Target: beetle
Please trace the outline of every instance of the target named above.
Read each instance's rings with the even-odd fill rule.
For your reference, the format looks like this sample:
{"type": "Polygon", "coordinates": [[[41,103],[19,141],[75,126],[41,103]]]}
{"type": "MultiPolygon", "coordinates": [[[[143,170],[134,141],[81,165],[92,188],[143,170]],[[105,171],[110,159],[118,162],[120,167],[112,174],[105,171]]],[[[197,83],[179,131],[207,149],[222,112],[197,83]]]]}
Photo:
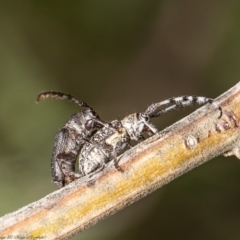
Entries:
{"type": "Polygon", "coordinates": [[[98,114],[87,103],[82,101],[71,95],[60,92],[52,91],[46,91],[38,94],[37,98],[37,102],[43,99],[50,98],[60,99],[61,100],[66,99],[73,102],[79,106],[83,108],[83,110],[76,113],[69,118],[64,125],[63,128],[59,129],[55,136],[51,161],[51,169],[52,181],[57,184],[58,187],[62,187],[76,179],[81,176],[75,172],[75,165],[79,152],[84,144],[91,137],[92,137],[95,132],[103,126],[108,127],[109,124],[101,120],[98,114]]]}
{"type": "Polygon", "coordinates": [[[220,117],[222,114],[222,110],[220,106],[215,103],[213,99],[199,96],[181,96],[179,97],[173,97],[151,105],[142,113],[134,113],[127,116],[121,120],[114,120],[108,125],[104,126],[100,129],[91,137],[89,142],[85,142],[78,156],[79,168],[79,174],[82,176],[102,170],[107,162],[114,160],[115,167],[119,170],[121,170],[117,158],[118,154],[124,150],[127,145],[131,146],[131,140],[138,141],[144,140],[144,133],[151,135],[155,134],[158,130],[150,121],[152,118],[160,116],[170,111],[178,108],[197,104],[202,105],[208,103],[214,104],[221,112],[220,117]],[[160,110],[161,107],[169,104],[173,104],[160,110]]]}

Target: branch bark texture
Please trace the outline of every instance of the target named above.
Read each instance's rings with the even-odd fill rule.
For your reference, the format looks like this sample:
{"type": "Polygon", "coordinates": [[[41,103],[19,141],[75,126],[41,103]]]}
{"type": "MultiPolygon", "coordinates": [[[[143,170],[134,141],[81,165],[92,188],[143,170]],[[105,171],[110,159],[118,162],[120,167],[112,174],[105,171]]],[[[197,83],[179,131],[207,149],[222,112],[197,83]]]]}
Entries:
{"type": "Polygon", "coordinates": [[[92,176],[86,176],[55,192],[12,213],[6,215],[0,218],[0,234],[1,240],[10,236],[21,235],[27,237],[33,237],[41,239],[66,239],[73,235],[94,224],[98,221],[114,213],[136,201],[144,196],[197,166],[221,154],[239,156],[240,136],[239,120],[240,118],[240,83],[216,99],[216,103],[220,105],[222,109],[222,113],[214,104],[209,104],[199,109],[190,115],[138,145],[125,153],[119,160],[119,164],[124,171],[120,172],[114,167],[112,162],[101,172],[97,173],[92,176]]]}

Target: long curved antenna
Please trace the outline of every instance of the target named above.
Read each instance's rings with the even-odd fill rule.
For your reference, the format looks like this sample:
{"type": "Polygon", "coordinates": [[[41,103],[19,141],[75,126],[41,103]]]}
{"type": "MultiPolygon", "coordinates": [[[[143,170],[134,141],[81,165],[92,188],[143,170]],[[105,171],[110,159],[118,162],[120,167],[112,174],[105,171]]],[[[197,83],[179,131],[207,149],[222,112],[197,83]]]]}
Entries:
{"type": "Polygon", "coordinates": [[[205,97],[192,95],[194,96],[187,96],[173,97],[165,100],[158,103],[153,103],[155,104],[150,105],[144,113],[144,115],[146,115],[151,118],[156,117],[157,117],[168,112],[172,110],[174,110],[180,107],[184,107],[189,106],[194,104],[203,105],[207,103],[214,103],[219,109],[221,113],[220,116],[220,118],[222,114],[222,110],[221,107],[216,103],[215,103],[213,99],[205,97]],[[159,110],[157,109],[165,105],[169,105],[170,104],[174,104],[171,106],[167,107],[164,109],[159,110]]]}
{"type": "Polygon", "coordinates": [[[53,98],[63,100],[67,99],[68,100],[75,103],[76,104],[81,107],[87,108],[93,110],[88,104],[84,102],[79,100],[75,97],[69,94],[61,93],[63,92],[49,91],[45,91],[47,92],[42,92],[38,94],[36,101],[38,103],[40,100],[48,98],[53,98]]]}

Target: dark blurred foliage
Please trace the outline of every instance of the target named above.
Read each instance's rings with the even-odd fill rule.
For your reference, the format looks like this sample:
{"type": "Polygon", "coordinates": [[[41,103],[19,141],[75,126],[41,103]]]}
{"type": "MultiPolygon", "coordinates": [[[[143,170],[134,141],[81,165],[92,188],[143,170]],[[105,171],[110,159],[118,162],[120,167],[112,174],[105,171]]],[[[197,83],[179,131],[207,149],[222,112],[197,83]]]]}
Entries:
{"type": "MultiPolygon", "coordinates": [[[[235,0],[223,1],[192,0],[176,1],[136,0],[108,1],[89,0],[85,1],[26,1],[2,0],[0,4],[0,97],[1,106],[0,117],[1,146],[0,161],[1,215],[15,210],[31,202],[39,199],[57,189],[51,182],[50,171],[50,160],[54,134],[78,108],[70,103],[52,100],[47,100],[36,106],[35,99],[40,90],[57,90],[72,94],[86,101],[96,109],[103,119],[123,118],[127,114],[137,111],[142,111],[150,104],[172,96],[187,94],[203,95],[214,98],[238,82],[240,73],[239,63],[240,57],[240,2],[235,0]]],[[[188,173],[124,210],[78,235],[73,239],[153,239],[219,239],[236,240],[240,238],[240,187],[238,183],[240,179],[240,162],[236,159],[219,157],[188,173]]],[[[160,130],[188,113],[190,111],[179,111],[155,120],[160,130]]]]}

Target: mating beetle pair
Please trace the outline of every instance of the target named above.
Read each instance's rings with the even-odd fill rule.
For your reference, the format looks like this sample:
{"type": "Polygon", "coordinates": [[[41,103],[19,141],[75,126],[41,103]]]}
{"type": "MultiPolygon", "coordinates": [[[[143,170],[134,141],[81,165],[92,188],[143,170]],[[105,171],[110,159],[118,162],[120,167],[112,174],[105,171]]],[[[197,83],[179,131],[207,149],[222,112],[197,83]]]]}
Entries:
{"type": "MultiPolygon", "coordinates": [[[[214,99],[198,96],[187,96],[173,97],[163,101],[150,105],[144,113],[133,113],[121,120],[114,120],[108,123],[100,119],[97,113],[86,103],[77,99],[71,95],[53,91],[49,91],[40,93],[37,98],[37,102],[44,98],[68,99],[84,109],[71,116],[62,129],[58,131],[54,139],[54,144],[51,162],[51,169],[52,179],[59,187],[63,187],[76,179],[104,168],[106,163],[113,160],[117,169],[121,170],[118,164],[117,157],[120,152],[124,150],[127,145],[130,145],[130,140],[139,141],[144,139],[143,133],[154,135],[157,131],[156,127],[150,122],[151,118],[158,117],[167,112],[178,108],[195,104],[202,105],[208,103],[214,103],[214,99]],[[75,166],[77,159],[79,163],[79,173],[75,173],[75,166]],[[162,109],[158,109],[166,105],[171,105],[162,109]]],[[[222,109],[216,104],[220,110],[222,115],[222,109]]]]}

